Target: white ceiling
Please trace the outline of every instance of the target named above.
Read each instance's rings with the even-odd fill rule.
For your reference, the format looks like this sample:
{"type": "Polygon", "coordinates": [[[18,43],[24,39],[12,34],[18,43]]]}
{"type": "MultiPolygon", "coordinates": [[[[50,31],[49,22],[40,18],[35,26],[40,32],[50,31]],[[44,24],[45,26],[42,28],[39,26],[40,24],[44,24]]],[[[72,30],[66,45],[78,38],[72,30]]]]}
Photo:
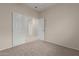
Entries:
{"type": "Polygon", "coordinates": [[[25,5],[27,5],[31,8],[39,12],[46,10],[48,7],[55,5],[55,3],[25,3],[25,5]],[[35,8],[36,7],[38,8],[35,8]]]}

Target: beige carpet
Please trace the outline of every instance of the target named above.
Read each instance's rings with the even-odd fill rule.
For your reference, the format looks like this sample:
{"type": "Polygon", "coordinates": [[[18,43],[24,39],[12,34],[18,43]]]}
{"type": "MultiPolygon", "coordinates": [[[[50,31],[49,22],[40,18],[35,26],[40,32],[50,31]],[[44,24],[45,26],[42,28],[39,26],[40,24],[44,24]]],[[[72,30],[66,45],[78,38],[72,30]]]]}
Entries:
{"type": "Polygon", "coordinates": [[[16,47],[4,50],[0,52],[0,56],[78,56],[79,55],[79,51],[78,51],[71,49],[59,46],[52,43],[46,42],[47,41],[36,40],[36,41],[29,43],[24,44],[16,47]]]}

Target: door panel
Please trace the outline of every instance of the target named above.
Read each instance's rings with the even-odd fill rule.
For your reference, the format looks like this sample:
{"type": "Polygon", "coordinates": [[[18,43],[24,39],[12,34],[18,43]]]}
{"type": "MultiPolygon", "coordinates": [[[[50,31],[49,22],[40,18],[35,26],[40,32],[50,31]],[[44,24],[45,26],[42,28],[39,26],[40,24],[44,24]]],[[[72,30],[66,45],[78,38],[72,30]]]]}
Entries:
{"type": "Polygon", "coordinates": [[[21,44],[25,43],[27,38],[27,31],[28,33],[27,27],[27,23],[28,17],[25,16],[21,14],[17,13],[13,13],[13,47],[21,44]]]}

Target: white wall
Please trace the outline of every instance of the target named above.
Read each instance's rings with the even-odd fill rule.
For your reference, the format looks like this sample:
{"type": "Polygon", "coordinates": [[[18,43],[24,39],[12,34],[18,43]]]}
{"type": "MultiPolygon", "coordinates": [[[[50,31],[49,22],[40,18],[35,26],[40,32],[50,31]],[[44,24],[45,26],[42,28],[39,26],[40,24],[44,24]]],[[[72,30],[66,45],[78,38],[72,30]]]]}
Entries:
{"type": "Polygon", "coordinates": [[[49,42],[50,42],[63,46],[75,49],[79,50],[79,4],[55,4],[57,5],[53,6],[47,10],[40,14],[43,15],[45,18],[45,40],[49,42]]]}
{"type": "MultiPolygon", "coordinates": [[[[30,9],[29,7],[21,5],[15,4],[0,4],[0,50],[6,49],[12,47],[12,15],[10,15],[14,12],[17,12],[27,16],[36,17],[38,16],[38,13],[30,9]]],[[[25,42],[28,42],[36,39],[30,39],[25,42]]]]}

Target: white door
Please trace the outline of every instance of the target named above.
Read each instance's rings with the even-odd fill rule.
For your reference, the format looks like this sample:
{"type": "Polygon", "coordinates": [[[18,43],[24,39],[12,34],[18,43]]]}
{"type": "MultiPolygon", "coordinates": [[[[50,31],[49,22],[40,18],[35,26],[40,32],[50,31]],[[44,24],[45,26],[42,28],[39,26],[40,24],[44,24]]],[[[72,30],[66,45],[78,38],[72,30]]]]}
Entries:
{"type": "Polygon", "coordinates": [[[39,40],[44,40],[44,19],[45,18],[41,17],[39,18],[38,19],[37,31],[37,36],[39,40]]]}
{"type": "Polygon", "coordinates": [[[20,45],[26,42],[27,36],[27,31],[28,33],[27,26],[27,21],[28,19],[26,18],[29,18],[21,14],[17,13],[13,13],[13,47],[19,45],[20,45]]]}

